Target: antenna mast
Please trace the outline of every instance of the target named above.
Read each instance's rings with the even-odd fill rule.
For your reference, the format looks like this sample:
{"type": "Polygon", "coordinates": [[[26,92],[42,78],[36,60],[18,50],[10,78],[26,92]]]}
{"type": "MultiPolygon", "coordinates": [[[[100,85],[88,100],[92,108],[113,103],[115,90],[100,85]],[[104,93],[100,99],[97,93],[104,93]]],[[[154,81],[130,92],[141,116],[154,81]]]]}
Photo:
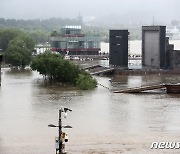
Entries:
{"type": "Polygon", "coordinates": [[[154,12],[153,14],[153,27],[154,25],[154,12]]]}

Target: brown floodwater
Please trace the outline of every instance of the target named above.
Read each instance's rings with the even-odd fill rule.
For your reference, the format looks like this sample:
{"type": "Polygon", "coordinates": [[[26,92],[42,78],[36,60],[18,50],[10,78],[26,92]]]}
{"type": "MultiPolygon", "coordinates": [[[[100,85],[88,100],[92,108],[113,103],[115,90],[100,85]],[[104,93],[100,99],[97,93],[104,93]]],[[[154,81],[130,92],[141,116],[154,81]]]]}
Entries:
{"type": "MultiPolygon", "coordinates": [[[[130,153],[140,154],[141,153],[180,153],[180,149],[176,150],[165,150],[151,149],[151,143],[157,141],[157,142],[166,141],[180,141],[180,94],[174,95],[166,94],[164,90],[151,91],[139,94],[118,94],[113,93],[106,88],[99,86],[94,90],[88,91],[81,91],[74,88],[66,87],[62,87],[55,85],[47,86],[44,82],[43,78],[36,72],[32,72],[28,70],[20,72],[11,71],[7,68],[2,70],[2,84],[0,88],[0,154],[51,154],[55,153],[54,146],[54,140],[58,133],[57,128],[49,128],[47,124],[58,124],[58,109],[62,106],[71,108],[73,112],[69,113],[67,118],[62,120],[64,125],[70,125],[74,128],[63,130],[68,133],[69,141],[66,145],[66,149],[69,153],[77,154],[81,153],[83,154],[130,153]]],[[[113,90],[136,86],[166,82],[180,82],[180,76],[165,75],[153,75],[149,76],[122,76],[118,78],[118,82],[111,84],[108,77],[96,77],[99,83],[113,90]]]]}

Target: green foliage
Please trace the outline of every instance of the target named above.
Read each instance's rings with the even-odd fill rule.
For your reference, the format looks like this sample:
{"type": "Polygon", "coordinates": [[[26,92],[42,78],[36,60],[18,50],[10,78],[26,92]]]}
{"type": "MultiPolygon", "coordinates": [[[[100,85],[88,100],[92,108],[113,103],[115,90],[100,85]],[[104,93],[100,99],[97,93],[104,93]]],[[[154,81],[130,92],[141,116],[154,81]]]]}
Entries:
{"type": "Polygon", "coordinates": [[[35,44],[34,40],[22,31],[15,29],[3,29],[5,30],[0,30],[0,50],[1,48],[4,53],[6,51],[11,40],[15,39],[16,37],[20,37],[26,44],[27,48],[33,50],[35,45],[35,44]]]}
{"type": "Polygon", "coordinates": [[[79,74],[76,82],[77,87],[82,90],[94,89],[97,85],[97,81],[94,79],[93,79],[91,75],[87,74],[79,74]]]}
{"type": "Polygon", "coordinates": [[[18,37],[25,42],[26,46],[29,50],[33,51],[33,50],[35,46],[35,42],[32,38],[25,34],[22,34],[18,37]]]}
{"type": "Polygon", "coordinates": [[[63,59],[62,58],[61,56],[48,51],[44,53],[37,55],[32,61],[31,66],[32,70],[37,70],[40,74],[46,76],[44,77],[49,77],[50,80],[55,80],[62,83],[70,83],[78,86],[79,89],[83,89],[84,90],[88,89],[92,89],[96,87],[97,83],[90,75],[83,71],[79,69],[79,67],[68,61],[63,59]]]}
{"type": "Polygon", "coordinates": [[[52,72],[55,72],[56,66],[57,68],[56,62],[57,64],[60,59],[60,56],[55,54],[51,54],[50,52],[45,52],[45,53],[37,55],[32,61],[31,66],[32,70],[37,70],[41,75],[48,76],[53,76],[54,73],[52,72]],[[51,69],[50,71],[50,67],[52,67],[51,69]]]}
{"type": "Polygon", "coordinates": [[[74,19],[64,18],[66,19],[60,18],[51,18],[42,20],[38,19],[28,20],[22,20],[8,19],[0,18],[0,25],[9,28],[18,28],[23,29],[28,31],[33,30],[42,30],[49,31],[49,32],[53,30],[59,30],[59,27],[61,27],[65,25],[78,25],[80,24],[78,19],[74,19]]]}
{"type": "Polygon", "coordinates": [[[61,34],[56,31],[52,31],[50,35],[51,37],[55,37],[60,36],[60,35],[61,34]]]}
{"type": "Polygon", "coordinates": [[[30,30],[32,31],[28,31],[27,34],[38,44],[39,43],[43,43],[51,41],[50,40],[50,32],[43,30],[30,30]]]}
{"type": "Polygon", "coordinates": [[[7,50],[9,42],[15,38],[23,32],[18,31],[20,30],[10,29],[6,29],[4,30],[0,30],[0,49],[2,49],[3,53],[6,49],[7,50]]]}
{"type": "Polygon", "coordinates": [[[61,58],[60,55],[54,54],[50,52],[46,51],[48,52],[46,52],[35,57],[32,61],[31,68],[34,70],[36,70],[41,74],[45,76],[47,76],[51,79],[58,80],[56,81],[62,82],[66,82],[70,83],[75,84],[77,76],[78,76],[80,70],[79,69],[76,65],[73,64],[68,61],[61,58]]]}
{"type": "MultiPolygon", "coordinates": [[[[42,43],[49,42],[50,40],[50,35],[55,36],[59,35],[58,32],[60,29],[60,27],[62,27],[66,25],[77,25],[81,24],[81,22],[83,22],[78,19],[71,19],[65,18],[67,19],[59,18],[53,18],[41,20],[40,19],[28,20],[22,20],[8,19],[0,18],[0,29],[7,28],[15,28],[22,29],[30,35],[36,42],[37,43],[42,43]],[[57,34],[53,32],[55,32],[56,30],[57,34]]],[[[130,39],[132,40],[137,39],[141,39],[141,26],[138,25],[140,24],[129,24],[121,23],[107,24],[97,23],[92,25],[94,26],[89,26],[85,25],[82,23],[83,25],[83,32],[87,35],[97,35],[101,37],[102,41],[107,42],[108,42],[109,34],[109,29],[128,29],[130,33],[130,39]]]]}
{"type": "Polygon", "coordinates": [[[3,29],[5,30],[0,30],[0,49],[2,49],[2,54],[3,52],[5,62],[12,65],[12,66],[19,67],[23,68],[30,63],[32,56],[32,52],[34,48],[35,44],[35,42],[27,35],[22,31],[14,29],[3,29]]]}
{"type": "Polygon", "coordinates": [[[21,39],[21,37],[17,37],[10,41],[10,42],[4,56],[5,56],[5,62],[10,64],[15,67],[16,67],[20,66],[18,67],[24,68],[27,64],[28,66],[30,62],[32,57],[32,50],[28,48],[24,40],[21,39]]]}

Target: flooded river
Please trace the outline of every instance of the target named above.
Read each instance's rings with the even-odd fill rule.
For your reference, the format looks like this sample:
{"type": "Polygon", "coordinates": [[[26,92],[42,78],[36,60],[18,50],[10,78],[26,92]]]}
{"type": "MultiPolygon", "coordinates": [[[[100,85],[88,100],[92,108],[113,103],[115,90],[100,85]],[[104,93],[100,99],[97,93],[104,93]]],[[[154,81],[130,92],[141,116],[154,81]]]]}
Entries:
{"type": "MultiPolygon", "coordinates": [[[[180,153],[180,149],[176,150],[165,150],[151,149],[151,143],[157,141],[157,142],[168,141],[180,141],[180,95],[171,95],[167,94],[162,90],[160,91],[148,92],[141,94],[117,94],[113,93],[106,88],[99,86],[94,90],[90,91],[80,91],[73,88],[54,86],[45,86],[43,79],[37,72],[25,71],[17,73],[12,72],[7,68],[2,70],[2,85],[0,88],[0,154],[51,154],[55,153],[54,146],[54,140],[58,133],[57,128],[49,128],[47,124],[58,124],[58,110],[61,106],[68,107],[74,111],[69,113],[67,119],[63,119],[63,124],[72,126],[74,128],[63,130],[68,133],[69,141],[66,145],[66,150],[71,154],[81,154],[131,153],[139,154],[142,153],[180,153]]],[[[155,83],[180,81],[180,76],[171,76],[154,75],[146,77],[140,76],[121,76],[118,83],[111,85],[106,77],[96,77],[99,83],[111,89],[118,89],[123,87],[138,86],[146,82],[155,83]]]]}

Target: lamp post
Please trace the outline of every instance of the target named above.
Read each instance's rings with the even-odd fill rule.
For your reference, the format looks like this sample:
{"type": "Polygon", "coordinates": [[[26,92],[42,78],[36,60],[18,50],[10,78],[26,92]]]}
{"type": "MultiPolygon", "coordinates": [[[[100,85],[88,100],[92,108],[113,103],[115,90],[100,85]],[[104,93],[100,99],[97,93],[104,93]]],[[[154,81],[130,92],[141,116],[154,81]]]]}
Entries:
{"type": "Polygon", "coordinates": [[[62,130],[62,123],[61,119],[62,107],[59,111],[59,154],[62,154],[62,142],[61,138],[62,130]]]}
{"type": "Polygon", "coordinates": [[[73,127],[66,125],[68,126],[62,126],[62,122],[61,117],[62,112],[66,113],[65,114],[66,117],[67,111],[73,111],[71,109],[67,108],[61,108],[59,111],[59,125],[58,126],[51,124],[48,125],[48,127],[58,127],[59,129],[59,135],[58,139],[59,143],[59,154],[64,154],[62,147],[62,137],[61,139],[62,133],[62,128],[71,128],[73,127]]]}

